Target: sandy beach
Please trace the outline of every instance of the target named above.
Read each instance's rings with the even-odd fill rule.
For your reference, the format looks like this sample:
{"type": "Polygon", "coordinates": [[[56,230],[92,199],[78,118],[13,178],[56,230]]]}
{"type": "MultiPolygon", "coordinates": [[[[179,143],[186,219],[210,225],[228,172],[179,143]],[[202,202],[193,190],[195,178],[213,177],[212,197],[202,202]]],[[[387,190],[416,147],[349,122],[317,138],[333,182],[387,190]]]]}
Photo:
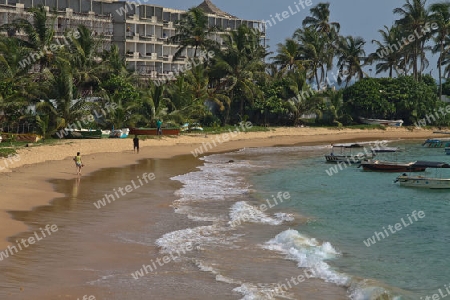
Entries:
{"type": "MultiPolygon", "coordinates": [[[[0,161],[4,167],[1,171],[0,224],[0,251],[18,245],[12,241],[33,235],[42,237],[45,224],[51,225],[55,217],[61,229],[50,239],[45,239],[36,246],[18,253],[16,259],[8,261],[4,269],[7,273],[9,267],[14,274],[22,274],[20,264],[33,265],[35,270],[23,272],[24,279],[9,276],[4,291],[9,299],[32,299],[52,299],[56,296],[75,300],[80,295],[112,295],[102,299],[116,299],[111,296],[119,290],[86,285],[86,281],[97,282],[100,274],[112,264],[116,267],[111,272],[124,268],[128,271],[115,276],[129,278],[130,267],[137,268],[148,261],[150,257],[159,257],[160,251],[153,242],[166,233],[199,225],[174,212],[173,202],[178,198],[173,192],[180,188],[180,183],[169,178],[194,171],[202,162],[195,157],[216,153],[227,152],[244,148],[298,145],[329,145],[336,142],[398,140],[417,139],[419,143],[426,138],[444,136],[435,134],[430,130],[409,130],[405,128],[389,128],[385,130],[358,130],[354,129],[334,130],[322,128],[277,128],[264,132],[243,132],[232,134],[188,134],[175,137],[165,136],[140,141],[140,154],[134,153],[132,139],[71,140],[61,141],[52,145],[32,146],[19,149],[15,160],[0,161]],[[130,206],[124,201],[116,202],[110,211],[123,216],[123,219],[101,221],[110,208],[79,210],[75,208],[100,197],[104,187],[111,189],[107,178],[118,176],[129,181],[130,173],[143,168],[158,175],[152,184],[151,193],[139,196],[151,198],[151,210],[145,201],[137,206],[130,206]],[[138,233],[144,231],[150,243],[123,243],[112,237],[125,228],[132,232],[138,233]],[[72,159],[79,150],[84,164],[81,189],[78,189],[76,170],[72,159]],[[95,220],[101,227],[92,231],[89,227],[90,220],[95,220]],[[152,227],[142,228],[142,220],[151,220],[152,227]],[[77,218],[69,217],[73,210],[83,214],[77,218]],[[53,282],[46,290],[33,285],[42,286],[46,282],[53,282]],[[81,245],[80,238],[72,240],[73,234],[82,232],[81,245]],[[65,268],[60,265],[59,257],[64,259],[65,268]],[[40,259],[45,259],[47,263],[39,264],[40,259]],[[37,280],[41,271],[45,276],[37,280]],[[121,253],[130,253],[126,258],[121,253]]],[[[148,290],[155,299],[184,299],[184,293],[189,293],[191,299],[215,298],[220,299],[236,299],[236,294],[231,294],[229,285],[215,281],[208,273],[198,272],[197,266],[187,262],[184,271],[195,276],[191,277],[179,272],[177,263],[166,266],[163,274],[152,276],[138,294],[148,290]],[[179,280],[186,280],[184,289],[179,285],[179,280]],[[212,290],[204,291],[206,281],[212,290]]],[[[334,300],[346,299],[346,289],[312,279],[295,291],[312,299],[324,299],[328,293],[334,300]]],[[[272,269],[280,268],[280,257],[257,251],[252,254],[252,259],[243,257],[242,265],[246,264],[259,254],[265,265],[250,265],[244,269],[263,268],[273,263],[272,269]]],[[[256,269],[253,273],[255,282],[270,282],[272,277],[262,269],[256,269]]],[[[294,264],[282,261],[283,276],[296,275],[298,269],[294,264]]],[[[235,261],[235,255],[227,250],[220,256],[226,260],[235,261]]],[[[273,237],[278,229],[268,226],[264,233],[273,237]]],[[[223,270],[239,276],[240,270],[223,270]]],[[[241,275],[249,276],[247,271],[241,275]]]]}
{"type": "Polygon", "coordinates": [[[234,135],[228,134],[228,142],[224,134],[215,135],[195,134],[183,135],[175,137],[164,136],[160,138],[140,140],[140,154],[133,153],[131,139],[72,140],[62,141],[56,145],[32,146],[18,150],[18,159],[3,162],[4,168],[0,171],[2,196],[0,200],[0,249],[5,249],[9,244],[6,238],[28,229],[23,223],[12,219],[8,211],[27,211],[35,207],[48,204],[53,199],[61,195],[54,191],[53,187],[49,180],[54,179],[71,179],[77,177],[72,159],[76,152],[80,151],[84,161],[83,175],[87,175],[102,168],[119,167],[137,163],[142,158],[168,158],[179,155],[188,155],[197,149],[201,148],[205,154],[224,152],[249,147],[263,147],[279,145],[328,144],[338,142],[353,141],[415,139],[425,139],[431,137],[446,136],[432,133],[432,130],[409,130],[405,128],[388,128],[384,130],[367,130],[349,129],[337,130],[322,128],[276,128],[266,132],[240,132],[234,135]]]}

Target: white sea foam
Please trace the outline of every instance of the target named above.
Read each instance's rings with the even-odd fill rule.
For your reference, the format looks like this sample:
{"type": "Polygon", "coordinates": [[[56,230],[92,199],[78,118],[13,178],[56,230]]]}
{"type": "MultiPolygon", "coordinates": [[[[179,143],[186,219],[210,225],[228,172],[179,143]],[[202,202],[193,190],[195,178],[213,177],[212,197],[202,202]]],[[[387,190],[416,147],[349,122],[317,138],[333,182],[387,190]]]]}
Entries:
{"type": "Polygon", "coordinates": [[[241,201],[235,203],[230,210],[230,218],[229,225],[234,226],[239,225],[246,222],[259,223],[274,225],[279,225],[286,221],[292,221],[294,220],[293,216],[288,214],[282,213],[278,213],[274,215],[276,217],[271,217],[267,215],[262,211],[258,207],[250,205],[246,201],[241,201]]]}
{"type": "Polygon", "coordinates": [[[249,283],[244,283],[240,286],[235,288],[232,290],[245,296],[239,300],[273,300],[275,295],[277,298],[288,299],[294,299],[293,295],[283,290],[276,290],[275,287],[265,287],[257,286],[253,284],[249,283]]]}
{"type": "Polygon", "coordinates": [[[156,244],[162,248],[161,252],[166,253],[182,251],[192,247],[198,250],[203,250],[205,246],[231,245],[233,240],[237,237],[233,236],[227,236],[222,232],[226,229],[215,226],[198,226],[200,227],[191,228],[170,232],[165,234],[155,242],[156,244]]]}
{"type": "Polygon", "coordinates": [[[350,279],[347,275],[338,272],[332,269],[325,261],[326,260],[337,258],[340,254],[329,242],[325,242],[321,243],[314,239],[301,234],[295,230],[290,229],[280,233],[273,239],[267,242],[264,246],[266,249],[279,251],[286,254],[288,259],[297,261],[299,267],[306,268],[310,270],[314,277],[320,278],[327,282],[335,283],[335,284],[343,286],[348,286],[350,279]]]}
{"type": "Polygon", "coordinates": [[[283,290],[279,291],[275,289],[276,285],[267,285],[263,286],[260,284],[255,284],[247,282],[243,282],[223,275],[216,269],[212,265],[208,264],[203,261],[198,260],[194,263],[196,263],[197,267],[202,271],[212,273],[215,277],[216,281],[222,282],[235,285],[241,285],[233,289],[233,291],[241,294],[244,296],[239,300],[272,300],[274,295],[281,296],[285,299],[295,299],[288,297],[289,294],[283,290]]]}
{"type": "MultiPolygon", "coordinates": [[[[364,279],[365,280],[354,281],[351,285],[349,289],[350,298],[353,300],[379,299],[385,299],[400,300],[406,298],[399,296],[394,296],[392,292],[388,288],[380,287],[380,283],[372,280],[364,279]]],[[[404,294],[405,290],[400,293],[404,294]]],[[[413,299],[417,299],[416,297],[412,297],[413,299]]],[[[411,298],[406,299],[412,299],[411,298]]]]}
{"type": "Polygon", "coordinates": [[[214,155],[203,157],[205,165],[198,167],[200,171],[191,172],[186,174],[173,177],[170,179],[179,181],[183,183],[183,187],[174,193],[180,198],[174,204],[190,202],[199,202],[222,201],[231,196],[238,196],[249,192],[249,186],[245,181],[244,177],[240,176],[239,170],[243,168],[255,168],[246,161],[238,161],[231,163],[224,163],[224,156],[214,155]]]}
{"type": "Polygon", "coordinates": [[[349,296],[351,300],[385,299],[399,300],[403,298],[394,295],[388,288],[383,288],[380,282],[356,279],[332,269],[325,261],[328,260],[337,259],[341,254],[328,242],[320,242],[315,239],[302,234],[295,230],[290,229],[280,233],[273,239],[272,239],[262,246],[266,249],[278,251],[286,254],[286,258],[297,262],[299,267],[306,268],[312,277],[320,278],[326,282],[333,283],[337,285],[347,287],[349,291],[349,296]]]}

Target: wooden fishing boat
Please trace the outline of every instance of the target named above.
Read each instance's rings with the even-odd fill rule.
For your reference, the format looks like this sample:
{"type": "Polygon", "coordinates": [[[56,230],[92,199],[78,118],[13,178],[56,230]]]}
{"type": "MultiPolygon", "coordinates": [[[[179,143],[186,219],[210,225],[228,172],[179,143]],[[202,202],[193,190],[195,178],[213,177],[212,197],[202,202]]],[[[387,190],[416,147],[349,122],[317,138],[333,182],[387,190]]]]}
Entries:
{"type": "Polygon", "coordinates": [[[64,136],[64,138],[69,139],[101,139],[102,135],[102,131],[100,130],[70,130],[72,131],[68,131],[66,136],[64,136]]]}
{"type": "Polygon", "coordinates": [[[449,139],[427,139],[422,145],[423,147],[434,148],[442,148],[448,140],[449,139]]]}
{"type": "Polygon", "coordinates": [[[364,160],[373,158],[376,155],[372,152],[361,151],[356,154],[353,154],[353,149],[364,149],[363,145],[357,144],[336,144],[332,146],[332,151],[330,155],[325,155],[326,160],[327,162],[338,163],[342,162],[349,164],[359,163],[364,160]],[[340,153],[338,154],[335,153],[335,150],[339,150],[340,148],[340,153]]]}
{"type": "MultiPolygon", "coordinates": [[[[132,135],[158,135],[157,133],[157,129],[155,128],[130,128],[130,130],[129,134],[132,135]]],[[[178,128],[162,128],[162,135],[179,135],[180,133],[180,129],[178,128]]]]}
{"type": "MultiPolygon", "coordinates": [[[[412,176],[405,173],[396,178],[395,182],[399,182],[400,186],[421,188],[434,189],[450,189],[450,178],[442,178],[442,176],[438,177],[422,176],[412,176]]],[[[450,168],[450,165],[444,162],[434,162],[422,161],[420,162],[416,162],[416,166],[422,166],[428,168],[442,169],[446,168],[450,168]]]]}
{"type": "Polygon", "coordinates": [[[360,166],[366,171],[392,172],[422,172],[426,170],[426,167],[420,165],[416,165],[416,162],[407,162],[409,163],[396,162],[376,160],[366,160],[361,162],[360,166]]]}
{"type": "Polygon", "coordinates": [[[376,119],[371,119],[360,117],[359,116],[360,121],[365,124],[374,125],[375,125],[394,126],[399,127],[404,123],[404,121],[400,119],[398,120],[394,120],[376,119]]]}
{"type": "Polygon", "coordinates": [[[375,147],[370,150],[376,153],[382,153],[399,152],[403,150],[399,147],[390,147],[385,146],[381,147],[375,147]]]}

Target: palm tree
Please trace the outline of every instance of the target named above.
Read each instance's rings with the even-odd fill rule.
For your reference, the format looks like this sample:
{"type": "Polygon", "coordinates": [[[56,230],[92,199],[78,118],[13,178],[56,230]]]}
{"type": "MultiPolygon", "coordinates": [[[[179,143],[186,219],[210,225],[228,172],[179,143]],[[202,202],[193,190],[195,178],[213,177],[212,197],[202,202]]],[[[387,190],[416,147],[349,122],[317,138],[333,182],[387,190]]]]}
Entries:
{"type": "Polygon", "coordinates": [[[21,44],[17,39],[13,39],[8,37],[0,37],[0,64],[2,71],[0,74],[0,79],[5,80],[10,77],[12,83],[15,81],[17,76],[21,76],[27,74],[28,68],[21,68],[20,64],[30,53],[29,49],[21,45],[21,44]]]}
{"type": "Polygon", "coordinates": [[[294,38],[298,39],[300,46],[299,51],[304,57],[304,58],[308,63],[306,64],[307,70],[307,79],[315,78],[317,86],[317,90],[320,90],[321,84],[326,76],[324,69],[324,64],[328,61],[326,48],[327,38],[323,35],[322,35],[314,29],[310,27],[302,28],[296,30],[294,34],[294,38]],[[320,81],[319,78],[319,70],[321,70],[320,77],[320,81]]]}
{"type": "Polygon", "coordinates": [[[449,78],[450,76],[450,50],[449,52],[450,44],[450,36],[447,36],[445,39],[444,43],[445,47],[444,49],[444,53],[442,56],[441,66],[445,66],[445,68],[442,75],[445,78],[449,78]]]}
{"type": "Polygon", "coordinates": [[[201,8],[194,7],[188,10],[186,13],[176,26],[176,34],[168,39],[169,42],[179,44],[179,47],[173,58],[178,58],[187,48],[192,47],[194,48],[194,53],[193,57],[196,57],[199,49],[203,50],[218,49],[218,43],[208,38],[212,33],[216,31],[216,27],[209,27],[208,18],[201,8]]]}
{"type": "Polygon", "coordinates": [[[341,76],[338,77],[338,81],[339,85],[342,81],[341,75],[346,75],[346,87],[353,77],[355,77],[359,79],[363,78],[364,74],[361,63],[365,56],[365,52],[363,48],[365,43],[364,38],[358,37],[346,36],[348,37],[343,37],[339,40],[338,49],[338,61],[337,65],[339,68],[339,73],[341,76]]]}
{"type": "Polygon", "coordinates": [[[325,79],[328,83],[328,73],[332,68],[333,60],[336,55],[337,44],[339,39],[340,24],[337,22],[330,22],[330,8],[329,10],[330,3],[319,3],[318,5],[310,9],[311,16],[306,17],[301,24],[305,27],[314,29],[318,33],[323,43],[323,47],[321,50],[322,62],[320,66],[321,72],[320,84],[318,81],[317,84],[319,89],[325,79]]]}
{"type": "Polygon", "coordinates": [[[330,11],[329,9],[330,3],[319,3],[318,5],[310,9],[311,16],[306,17],[301,24],[308,27],[312,26],[316,31],[323,33],[329,34],[330,38],[335,35],[339,33],[340,29],[340,24],[336,22],[329,22],[330,15],[330,11]]]}
{"type": "Polygon", "coordinates": [[[40,65],[40,72],[42,72],[43,68],[49,66],[55,55],[49,50],[53,47],[50,47],[53,42],[55,33],[54,24],[56,16],[51,17],[47,15],[47,12],[43,5],[40,5],[31,9],[32,15],[32,22],[24,18],[19,18],[14,20],[10,23],[2,26],[1,29],[8,32],[9,34],[14,33],[17,31],[25,33],[26,38],[22,38],[14,35],[10,38],[17,39],[21,45],[29,49],[33,54],[28,63],[34,64],[35,60],[40,65]]]}
{"type": "MultiPolygon", "coordinates": [[[[427,11],[425,7],[426,3],[426,0],[406,0],[406,4],[399,8],[396,8],[392,11],[396,14],[400,15],[402,18],[396,21],[396,24],[400,26],[405,36],[408,36],[412,34],[421,34],[423,29],[425,28],[425,25],[429,18],[427,11]]],[[[412,44],[411,42],[412,50],[412,55],[411,55],[413,71],[413,76],[417,82],[420,76],[420,72],[418,66],[418,61],[421,57],[422,70],[424,66],[423,54],[426,40],[427,40],[427,36],[420,38],[416,38],[412,44]]]]}
{"type": "Polygon", "coordinates": [[[303,62],[304,64],[304,57],[302,56],[298,42],[293,39],[287,38],[284,44],[279,43],[277,52],[279,53],[276,56],[272,58],[274,64],[280,66],[282,72],[285,72],[297,70],[304,70],[303,62]]]}
{"type": "Polygon", "coordinates": [[[51,122],[57,129],[70,127],[69,126],[78,128],[83,125],[79,121],[84,119],[85,116],[90,115],[91,109],[95,107],[95,104],[86,102],[84,99],[74,99],[74,83],[71,66],[66,60],[58,57],[53,70],[53,73],[47,70],[42,75],[47,83],[48,81],[50,85],[47,89],[47,99],[36,104],[36,108],[40,113],[49,114],[52,118],[51,122]]]}
{"type": "Polygon", "coordinates": [[[210,79],[207,72],[208,70],[202,65],[198,65],[187,73],[186,80],[189,86],[192,97],[191,103],[185,107],[190,111],[190,116],[195,115],[197,120],[198,119],[206,117],[212,110],[216,110],[219,114],[223,115],[222,122],[224,125],[229,116],[231,100],[227,94],[227,90],[221,90],[220,84],[215,86],[210,84],[210,79]]]}
{"type": "Polygon", "coordinates": [[[437,64],[439,75],[439,100],[442,95],[442,64],[444,55],[444,51],[445,43],[447,37],[450,33],[450,2],[445,2],[437,3],[430,5],[429,10],[431,13],[430,18],[433,22],[437,24],[438,30],[436,31],[435,40],[436,44],[433,49],[433,53],[439,52],[439,58],[437,64]]]}
{"type": "Polygon", "coordinates": [[[106,69],[104,70],[108,73],[117,74],[115,75],[125,76],[125,77],[129,75],[129,73],[127,69],[126,58],[120,54],[119,49],[116,45],[111,45],[110,51],[104,50],[101,56],[102,57],[103,65],[106,69]]]}
{"type": "Polygon", "coordinates": [[[375,52],[370,54],[366,62],[370,64],[375,61],[379,62],[376,66],[376,74],[388,71],[389,73],[389,78],[392,78],[394,69],[398,73],[398,66],[404,52],[404,46],[398,44],[398,41],[401,40],[401,32],[397,26],[392,26],[390,27],[384,26],[385,30],[378,30],[382,37],[382,41],[376,40],[372,40],[372,43],[376,44],[378,47],[375,52]]]}
{"type": "MultiPolygon", "coordinates": [[[[102,74],[105,74],[110,71],[102,59],[100,51],[101,47],[101,39],[94,37],[90,29],[83,25],[79,25],[76,30],[78,38],[76,39],[67,39],[69,43],[68,47],[65,47],[61,56],[65,56],[73,71],[74,83],[77,93],[76,97],[83,96],[87,94],[92,94],[94,89],[98,88],[102,74]]],[[[73,36],[73,32],[67,32],[66,35],[73,36]]],[[[115,71],[113,74],[118,74],[115,71]]]]}
{"type": "MultiPolygon", "coordinates": [[[[166,85],[156,85],[152,82],[150,82],[149,87],[141,91],[141,97],[134,106],[128,107],[133,110],[136,111],[137,115],[140,115],[140,121],[144,121],[146,125],[151,126],[155,126],[157,119],[165,119],[166,122],[176,114],[170,114],[177,110],[177,109],[169,97],[166,97],[166,85]]],[[[178,116],[174,118],[178,120],[180,119],[178,116]]]]}
{"type": "Polygon", "coordinates": [[[0,68],[3,72],[0,72],[0,109],[3,111],[5,120],[8,125],[19,122],[27,116],[27,108],[32,104],[40,97],[45,95],[47,82],[40,83],[38,74],[28,73],[28,68],[22,68],[19,63],[29,55],[29,49],[22,46],[19,40],[7,37],[0,37],[0,68]]]}
{"type": "Polygon", "coordinates": [[[298,73],[289,73],[286,79],[288,92],[287,96],[290,98],[286,102],[286,106],[294,121],[294,125],[297,125],[301,121],[300,118],[303,114],[315,111],[316,105],[315,106],[316,95],[313,91],[311,87],[306,83],[306,78],[304,74],[298,73]]]}
{"type": "Polygon", "coordinates": [[[240,117],[243,118],[245,110],[245,103],[252,105],[255,98],[262,97],[262,93],[256,83],[257,76],[264,74],[265,66],[263,59],[267,54],[265,48],[259,44],[260,37],[259,33],[254,31],[244,25],[235,30],[223,36],[224,44],[224,48],[215,58],[215,62],[212,68],[212,79],[216,78],[219,89],[230,91],[230,98],[232,101],[237,100],[239,103],[239,109],[240,117]]]}

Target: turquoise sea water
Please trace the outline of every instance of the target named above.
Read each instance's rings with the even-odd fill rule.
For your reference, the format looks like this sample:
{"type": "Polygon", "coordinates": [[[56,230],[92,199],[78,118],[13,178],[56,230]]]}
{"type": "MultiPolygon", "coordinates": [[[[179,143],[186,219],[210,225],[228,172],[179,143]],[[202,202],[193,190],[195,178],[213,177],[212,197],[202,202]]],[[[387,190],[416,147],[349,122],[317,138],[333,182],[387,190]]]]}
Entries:
{"type": "MultiPolygon", "coordinates": [[[[287,149],[270,154],[270,149],[264,156],[265,166],[278,166],[253,175],[250,180],[254,188],[263,198],[279,191],[289,191],[293,197],[293,201],[281,203],[278,208],[308,217],[308,224],[290,228],[300,234],[317,239],[320,243],[329,242],[339,255],[326,262],[336,274],[322,276],[324,280],[339,282],[335,277],[345,278],[346,284],[352,283],[349,289],[353,299],[368,299],[370,293],[380,293],[385,289],[393,296],[398,296],[402,299],[417,299],[439,293],[439,288],[445,296],[445,285],[450,284],[450,262],[448,258],[450,237],[450,221],[449,217],[450,191],[427,190],[401,187],[393,183],[397,173],[366,172],[353,165],[329,177],[326,170],[334,165],[325,163],[323,155],[329,149],[317,149],[317,155],[311,154],[304,158],[300,157],[294,152],[287,149]],[[363,242],[374,236],[375,232],[384,232],[384,238],[379,233],[375,244],[368,246],[363,242]],[[404,223],[396,233],[389,232],[388,226],[402,223],[402,217],[404,223]],[[422,218],[411,216],[415,212],[423,211],[422,218]],[[389,236],[383,230],[387,229],[389,236]]],[[[378,159],[405,161],[426,160],[450,162],[450,157],[445,155],[443,149],[434,149],[422,148],[419,141],[406,143],[391,143],[390,145],[406,148],[405,152],[394,154],[379,154],[378,159]]],[[[424,173],[434,175],[436,171],[432,170],[424,173]]]]}

